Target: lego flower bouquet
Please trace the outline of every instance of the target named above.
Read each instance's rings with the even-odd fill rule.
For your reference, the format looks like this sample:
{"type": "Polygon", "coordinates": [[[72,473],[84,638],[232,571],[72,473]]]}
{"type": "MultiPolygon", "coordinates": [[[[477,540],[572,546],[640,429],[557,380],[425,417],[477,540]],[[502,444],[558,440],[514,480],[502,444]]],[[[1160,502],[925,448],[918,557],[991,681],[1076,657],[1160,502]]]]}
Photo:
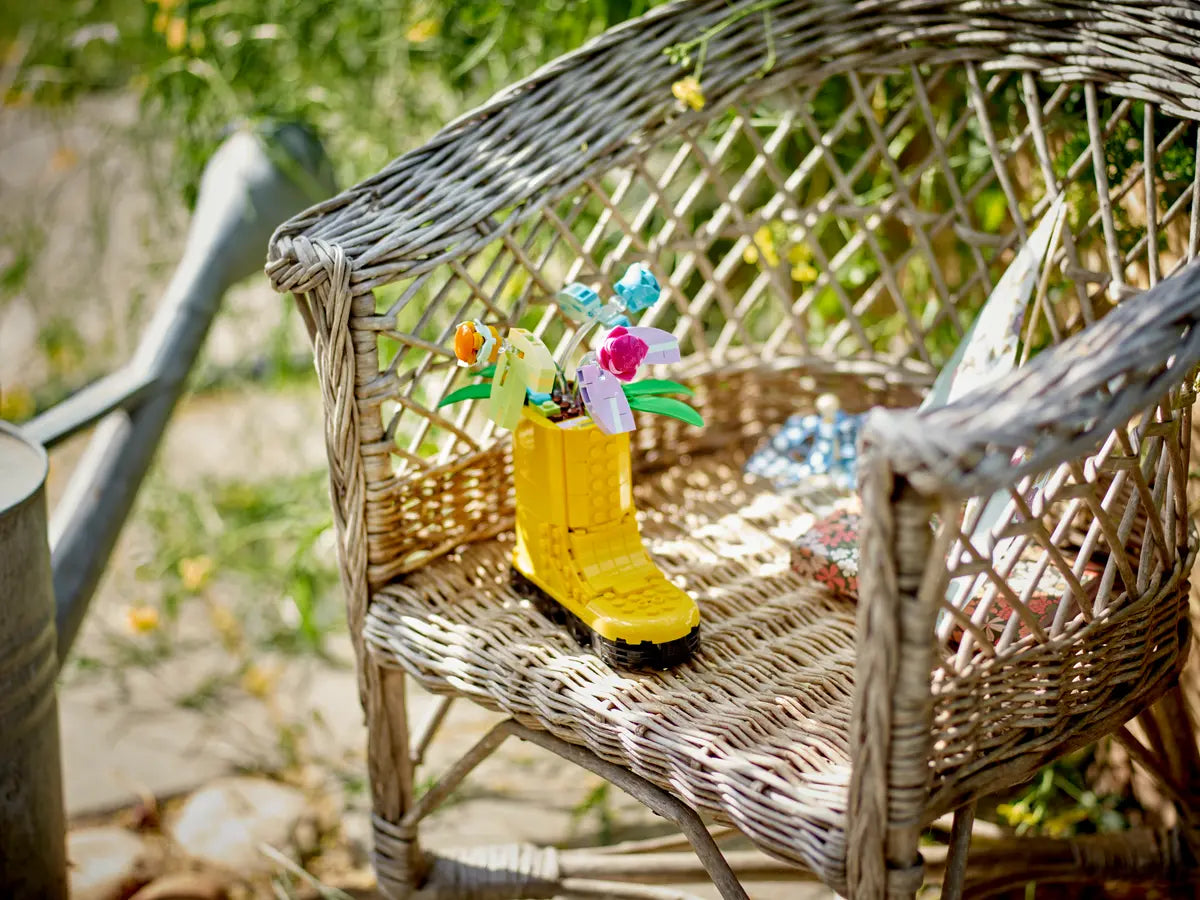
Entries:
{"type": "Polygon", "coordinates": [[[490,418],[504,428],[515,429],[525,407],[556,422],[587,415],[604,434],[617,434],[634,430],[633,410],[672,416],[694,425],[704,424],[697,411],[669,394],[692,395],[690,389],[674,381],[655,379],[633,381],[643,366],[680,361],[677,339],[663,329],[631,326],[627,315],[643,311],[656,301],[661,290],[652,273],[641,264],[633,264],[614,286],[616,298],[603,305],[594,290],[574,282],[557,295],[561,310],[580,325],[565,355],[568,359],[597,324],[607,328],[594,350],[585,353],[569,379],[539,338],[523,328],[510,328],[503,337],[497,328],[476,320],[461,323],[455,333],[455,354],[460,364],[474,370],[485,381],[452,392],[440,405],[476,398],[488,398],[490,418]]]}
{"type": "Polygon", "coordinates": [[[668,416],[699,426],[703,419],[691,406],[671,395],[691,396],[691,389],[675,381],[637,377],[645,366],[680,361],[677,339],[663,329],[632,325],[628,317],[649,308],[659,297],[660,287],[648,269],[635,263],[614,286],[615,298],[603,304],[595,290],[572,283],[557,295],[558,307],[579,326],[561,358],[570,361],[597,326],[604,328],[570,373],[558,364],[539,337],[516,326],[504,332],[481,321],[462,322],[455,332],[455,357],[483,380],[447,395],[441,405],[472,399],[486,399],[489,418],[512,432],[516,538],[513,557],[514,583],[608,664],[624,668],[665,668],[689,658],[699,643],[699,612],[694,601],[659,570],[642,544],[633,501],[629,438],[636,410],[668,416]]]}

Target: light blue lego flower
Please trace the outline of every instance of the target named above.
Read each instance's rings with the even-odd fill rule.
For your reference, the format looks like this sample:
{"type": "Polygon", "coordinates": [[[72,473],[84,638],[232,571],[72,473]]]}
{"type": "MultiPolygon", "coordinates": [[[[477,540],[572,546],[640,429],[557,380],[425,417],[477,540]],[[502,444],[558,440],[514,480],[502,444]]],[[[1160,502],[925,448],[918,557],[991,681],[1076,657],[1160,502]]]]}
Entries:
{"type": "Polygon", "coordinates": [[[581,322],[596,318],[599,314],[601,309],[600,298],[595,291],[577,282],[568,285],[557,293],[557,301],[564,314],[573,320],[581,322]]]}
{"type": "Polygon", "coordinates": [[[638,313],[648,308],[656,302],[660,295],[661,288],[655,277],[643,263],[634,263],[629,266],[624,275],[614,286],[614,290],[622,300],[627,311],[631,313],[638,313]]]}

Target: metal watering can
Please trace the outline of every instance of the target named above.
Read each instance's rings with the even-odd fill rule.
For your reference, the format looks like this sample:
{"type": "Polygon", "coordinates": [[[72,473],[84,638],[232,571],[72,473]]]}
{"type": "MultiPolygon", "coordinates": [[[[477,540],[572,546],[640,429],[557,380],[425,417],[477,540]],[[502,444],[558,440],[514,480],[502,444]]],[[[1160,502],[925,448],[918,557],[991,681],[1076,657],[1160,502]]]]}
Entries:
{"type": "Polygon", "coordinates": [[[0,896],[8,900],[67,900],[64,816],[55,679],[84,618],[88,604],[224,293],[236,282],[260,270],[273,225],[328,197],[335,190],[328,161],[317,139],[301,126],[287,124],[255,131],[238,128],[223,142],[206,166],[182,258],[132,361],[19,428],[0,421],[0,896]],[[48,525],[44,486],[48,470],[47,447],[98,421],[95,433],[48,525]]]}

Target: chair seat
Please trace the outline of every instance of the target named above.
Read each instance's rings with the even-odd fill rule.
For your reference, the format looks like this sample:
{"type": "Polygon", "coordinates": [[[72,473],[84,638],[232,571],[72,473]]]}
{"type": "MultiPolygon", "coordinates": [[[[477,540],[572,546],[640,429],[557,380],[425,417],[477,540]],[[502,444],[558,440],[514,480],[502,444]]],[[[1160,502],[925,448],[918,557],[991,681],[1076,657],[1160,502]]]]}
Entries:
{"type": "Polygon", "coordinates": [[[459,694],[590,750],[640,775],[717,820],[734,825],[767,852],[810,868],[835,887],[844,884],[844,823],[849,776],[848,735],[853,690],[855,607],[789,569],[789,543],[814,517],[803,506],[740,474],[745,454],[735,450],[693,459],[690,464],[642,477],[635,490],[644,542],[664,572],[693,595],[702,611],[702,648],[690,662],[665,673],[618,672],[603,664],[509,586],[510,534],[466,547],[375,593],[364,630],[373,653],[397,662],[432,692],[459,694]]]}

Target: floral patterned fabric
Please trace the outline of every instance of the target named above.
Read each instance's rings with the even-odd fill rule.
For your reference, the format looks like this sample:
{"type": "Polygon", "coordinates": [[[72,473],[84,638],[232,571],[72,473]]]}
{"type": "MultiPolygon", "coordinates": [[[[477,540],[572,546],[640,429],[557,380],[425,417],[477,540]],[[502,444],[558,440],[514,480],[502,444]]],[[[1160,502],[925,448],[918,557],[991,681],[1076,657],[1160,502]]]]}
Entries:
{"type": "MultiPolygon", "coordinates": [[[[1047,565],[1041,575],[1037,576],[1037,560],[1024,558],[1017,561],[1005,583],[1021,599],[1036,576],[1037,584],[1025,605],[1033,615],[1042,629],[1049,632],[1052,626],[1061,600],[1068,588],[1067,581],[1054,565],[1047,565]]],[[[984,633],[994,641],[1002,635],[1015,612],[1003,595],[998,595],[992,601],[985,615],[977,622],[984,633]]],[[[1103,569],[1099,564],[1088,563],[1079,581],[1090,598],[1095,596],[1103,569]]],[[[964,611],[974,619],[989,582],[984,582],[976,591],[977,596],[968,601],[964,611]]],[[[1020,639],[1033,633],[1028,622],[1021,617],[1017,627],[1016,639],[1020,639]]],[[[1078,598],[1072,598],[1067,621],[1078,611],[1078,598]]],[[[961,638],[963,631],[959,626],[952,634],[952,643],[961,638]]]]}
{"type": "Polygon", "coordinates": [[[858,537],[861,514],[861,506],[856,496],[845,501],[827,516],[816,523],[794,542],[791,559],[792,568],[798,573],[828,587],[836,596],[849,602],[856,602],[858,594],[858,537]]]}
{"type": "MultiPolygon", "coordinates": [[[[791,567],[799,574],[829,588],[835,596],[854,604],[858,598],[858,537],[861,519],[861,505],[857,496],[841,501],[831,513],[819,520],[792,544],[791,567]]],[[[1067,582],[1054,566],[1048,565],[1038,578],[1037,559],[1018,559],[1006,583],[1018,597],[1024,597],[1030,583],[1037,576],[1038,582],[1026,604],[1044,630],[1051,628],[1060,601],[1067,589],[1067,582]]],[[[992,639],[999,638],[1015,611],[1001,596],[994,599],[979,625],[992,639]]],[[[1103,568],[1097,564],[1088,564],[1080,580],[1090,596],[1094,596],[1103,568]]],[[[975,614],[987,583],[981,583],[972,599],[966,604],[965,612],[970,616],[975,614]]],[[[1018,625],[1018,638],[1032,633],[1029,625],[1023,618],[1018,625]]],[[[961,638],[962,628],[957,628],[952,636],[952,643],[961,638]]],[[[1073,600],[1071,614],[1079,607],[1073,600]]]]}

